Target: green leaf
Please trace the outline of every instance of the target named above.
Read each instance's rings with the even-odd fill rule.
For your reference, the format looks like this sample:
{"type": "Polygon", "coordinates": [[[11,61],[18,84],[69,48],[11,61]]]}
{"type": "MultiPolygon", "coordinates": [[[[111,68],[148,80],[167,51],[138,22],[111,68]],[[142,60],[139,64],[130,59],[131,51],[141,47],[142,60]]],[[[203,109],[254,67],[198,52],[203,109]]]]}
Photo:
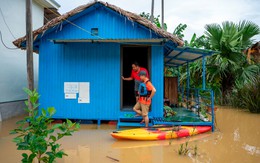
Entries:
{"type": "Polygon", "coordinates": [[[47,107],[47,111],[51,117],[53,115],[57,112],[56,111],[54,107],[49,107],[48,109],[47,107]]]}
{"type": "Polygon", "coordinates": [[[38,97],[36,96],[30,96],[30,101],[32,104],[32,105],[36,103],[38,99],[38,97]]]}
{"type": "Polygon", "coordinates": [[[32,134],[29,134],[24,136],[24,140],[25,142],[29,142],[31,135],[32,134]]]}
{"type": "Polygon", "coordinates": [[[19,142],[17,149],[20,150],[28,150],[29,148],[29,144],[26,142],[21,142],[20,144],[19,142]]]}
{"type": "Polygon", "coordinates": [[[28,159],[29,162],[32,162],[36,156],[36,154],[34,152],[32,155],[31,153],[28,159]]]}
{"type": "Polygon", "coordinates": [[[46,152],[46,155],[50,156],[50,157],[55,155],[52,153],[54,152],[46,152]]]}
{"type": "Polygon", "coordinates": [[[38,160],[41,162],[48,163],[52,163],[52,162],[48,160],[50,160],[47,156],[43,156],[38,160]]]}
{"type": "Polygon", "coordinates": [[[52,126],[52,129],[56,129],[61,127],[63,125],[61,124],[56,124],[52,126]]]}
{"type": "Polygon", "coordinates": [[[66,121],[69,128],[71,128],[73,124],[71,121],[72,120],[67,119],[66,121]]]}
{"type": "Polygon", "coordinates": [[[19,120],[21,121],[17,121],[16,124],[23,124],[28,123],[24,120],[19,120]]]}
{"type": "Polygon", "coordinates": [[[12,141],[16,143],[20,143],[24,140],[20,137],[15,137],[15,139],[14,137],[12,141]]]}
{"type": "Polygon", "coordinates": [[[47,131],[49,133],[47,134],[52,134],[54,131],[54,129],[51,129],[47,131]]]}
{"type": "Polygon", "coordinates": [[[38,110],[35,110],[31,113],[33,113],[32,116],[34,117],[38,116],[38,110]]]}
{"type": "Polygon", "coordinates": [[[58,147],[59,149],[59,144],[54,144],[56,145],[52,145],[51,149],[54,153],[58,147]]]}
{"type": "Polygon", "coordinates": [[[76,123],[75,129],[78,130],[80,128],[80,124],[78,123],[76,123]]]}
{"type": "Polygon", "coordinates": [[[46,110],[44,109],[40,110],[42,111],[42,115],[45,116],[46,116],[46,110]]]}
{"type": "MultiPolygon", "coordinates": [[[[28,107],[28,101],[26,101],[24,102],[27,107],[28,107]]],[[[24,109],[29,112],[29,109],[28,108],[24,109]]]]}
{"type": "Polygon", "coordinates": [[[24,158],[28,158],[28,154],[24,153],[22,153],[22,155],[24,158]]]}
{"type": "Polygon", "coordinates": [[[29,126],[23,129],[25,130],[23,131],[27,131],[31,129],[31,126],[29,126]]]}
{"type": "Polygon", "coordinates": [[[64,137],[64,134],[58,133],[58,139],[62,139],[60,138],[64,137]]]}
{"type": "Polygon", "coordinates": [[[34,105],[33,103],[33,109],[37,109],[40,105],[39,103],[35,103],[34,105]]]}
{"type": "Polygon", "coordinates": [[[17,134],[17,131],[16,130],[12,130],[8,133],[11,134],[17,134]]]}
{"type": "Polygon", "coordinates": [[[63,124],[58,128],[63,132],[67,131],[66,130],[66,128],[65,124],[63,124]]]}
{"type": "Polygon", "coordinates": [[[67,132],[63,134],[65,135],[63,136],[69,136],[73,135],[69,132],[67,132]]]}
{"type": "Polygon", "coordinates": [[[64,154],[64,152],[62,151],[60,151],[56,153],[56,157],[61,158],[62,158],[62,157],[64,154]]]}
{"type": "Polygon", "coordinates": [[[28,159],[28,155],[26,153],[22,153],[23,158],[22,161],[21,159],[22,163],[29,163],[28,159]]]}
{"type": "Polygon", "coordinates": [[[52,135],[48,138],[54,141],[55,142],[56,141],[56,137],[52,135]]]}
{"type": "Polygon", "coordinates": [[[27,95],[32,96],[33,94],[31,90],[27,88],[23,88],[24,91],[27,95]]]}

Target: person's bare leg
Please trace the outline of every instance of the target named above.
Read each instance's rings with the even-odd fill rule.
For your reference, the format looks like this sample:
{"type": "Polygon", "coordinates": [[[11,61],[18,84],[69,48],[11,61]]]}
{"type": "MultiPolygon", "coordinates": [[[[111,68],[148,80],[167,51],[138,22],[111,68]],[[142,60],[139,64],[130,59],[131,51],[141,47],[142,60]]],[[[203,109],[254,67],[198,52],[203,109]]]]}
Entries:
{"type": "Polygon", "coordinates": [[[143,114],[142,113],[140,109],[139,111],[139,109],[134,107],[133,110],[139,115],[143,114]]]}
{"type": "MultiPolygon", "coordinates": [[[[135,111],[137,114],[134,116],[137,117],[142,115],[140,114],[135,111]]],[[[136,104],[138,102],[139,98],[140,97],[136,96],[136,104]]],[[[140,109],[140,111],[141,111],[141,110],[140,109]]]]}
{"type": "Polygon", "coordinates": [[[148,127],[149,122],[149,118],[147,114],[146,116],[143,117],[145,123],[145,127],[148,127]]]}

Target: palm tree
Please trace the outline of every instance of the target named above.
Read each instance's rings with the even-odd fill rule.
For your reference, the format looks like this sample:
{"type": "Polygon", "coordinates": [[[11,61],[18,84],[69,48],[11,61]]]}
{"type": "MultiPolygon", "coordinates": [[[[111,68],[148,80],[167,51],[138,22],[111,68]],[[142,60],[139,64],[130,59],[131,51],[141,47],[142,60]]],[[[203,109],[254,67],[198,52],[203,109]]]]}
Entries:
{"type": "Polygon", "coordinates": [[[250,82],[254,82],[259,74],[259,65],[249,65],[244,54],[243,55],[243,50],[247,49],[253,42],[252,38],[257,35],[260,34],[260,30],[259,26],[252,22],[248,21],[242,21],[238,24],[228,21],[222,22],[222,26],[218,24],[210,24],[205,26],[206,31],[205,34],[210,44],[210,49],[215,50],[221,52],[214,55],[208,59],[208,71],[210,80],[220,79],[221,81],[222,96],[226,96],[230,91],[234,87],[238,87],[250,82]]]}

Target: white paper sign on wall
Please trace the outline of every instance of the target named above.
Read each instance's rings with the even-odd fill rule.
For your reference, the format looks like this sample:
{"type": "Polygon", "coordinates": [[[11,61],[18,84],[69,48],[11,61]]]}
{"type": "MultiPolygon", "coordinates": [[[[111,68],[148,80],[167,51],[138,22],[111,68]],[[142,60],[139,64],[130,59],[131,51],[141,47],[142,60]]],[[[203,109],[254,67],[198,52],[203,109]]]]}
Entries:
{"type": "Polygon", "coordinates": [[[75,94],[79,92],[79,83],[77,82],[64,82],[64,93],[67,94],[75,94]]]}
{"type": "Polygon", "coordinates": [[[76,99],[77,98],[77,94],[65,94],[65,99],[76,99]]]}
{"type": "Polygon", "coordinates": [[[79,94],[78,103],[90,103],[90,83],[88,82],[80,82],[79,85],[79,94]]]}

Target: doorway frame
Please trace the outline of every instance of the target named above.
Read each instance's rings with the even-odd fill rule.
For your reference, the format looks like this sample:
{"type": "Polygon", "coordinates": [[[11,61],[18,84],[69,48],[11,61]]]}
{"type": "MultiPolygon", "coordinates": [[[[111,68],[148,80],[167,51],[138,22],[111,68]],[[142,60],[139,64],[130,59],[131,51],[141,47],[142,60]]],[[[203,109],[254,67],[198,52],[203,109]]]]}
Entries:
{"type": "MultiPolygon", "coordinates": [[[[147,66],[148,64],[147,71],[148,69],[150,80],[152,76],[151,67],[151,58],[152,60],[151,53],[151,47],[153,46],[149,45],[145,45],[145,44],[143,45],[121,45],[120,48],[120,98],[121,96],[120,101],[120,111],[132,111],[132,107],[131,109],[127,108],[124,108],[123,105],[123,79],[122,81],[121,77],[123,73],[123,65],[124,67],[123,60],[123,49],[127,47],[129,48],[130,47],[140,47],[147,48],[147,53],[148,51],[147,57],[148,55],[147,62],[147,66]]],[[[152,107],[151,105],[150,108],[152,107]]]]}

